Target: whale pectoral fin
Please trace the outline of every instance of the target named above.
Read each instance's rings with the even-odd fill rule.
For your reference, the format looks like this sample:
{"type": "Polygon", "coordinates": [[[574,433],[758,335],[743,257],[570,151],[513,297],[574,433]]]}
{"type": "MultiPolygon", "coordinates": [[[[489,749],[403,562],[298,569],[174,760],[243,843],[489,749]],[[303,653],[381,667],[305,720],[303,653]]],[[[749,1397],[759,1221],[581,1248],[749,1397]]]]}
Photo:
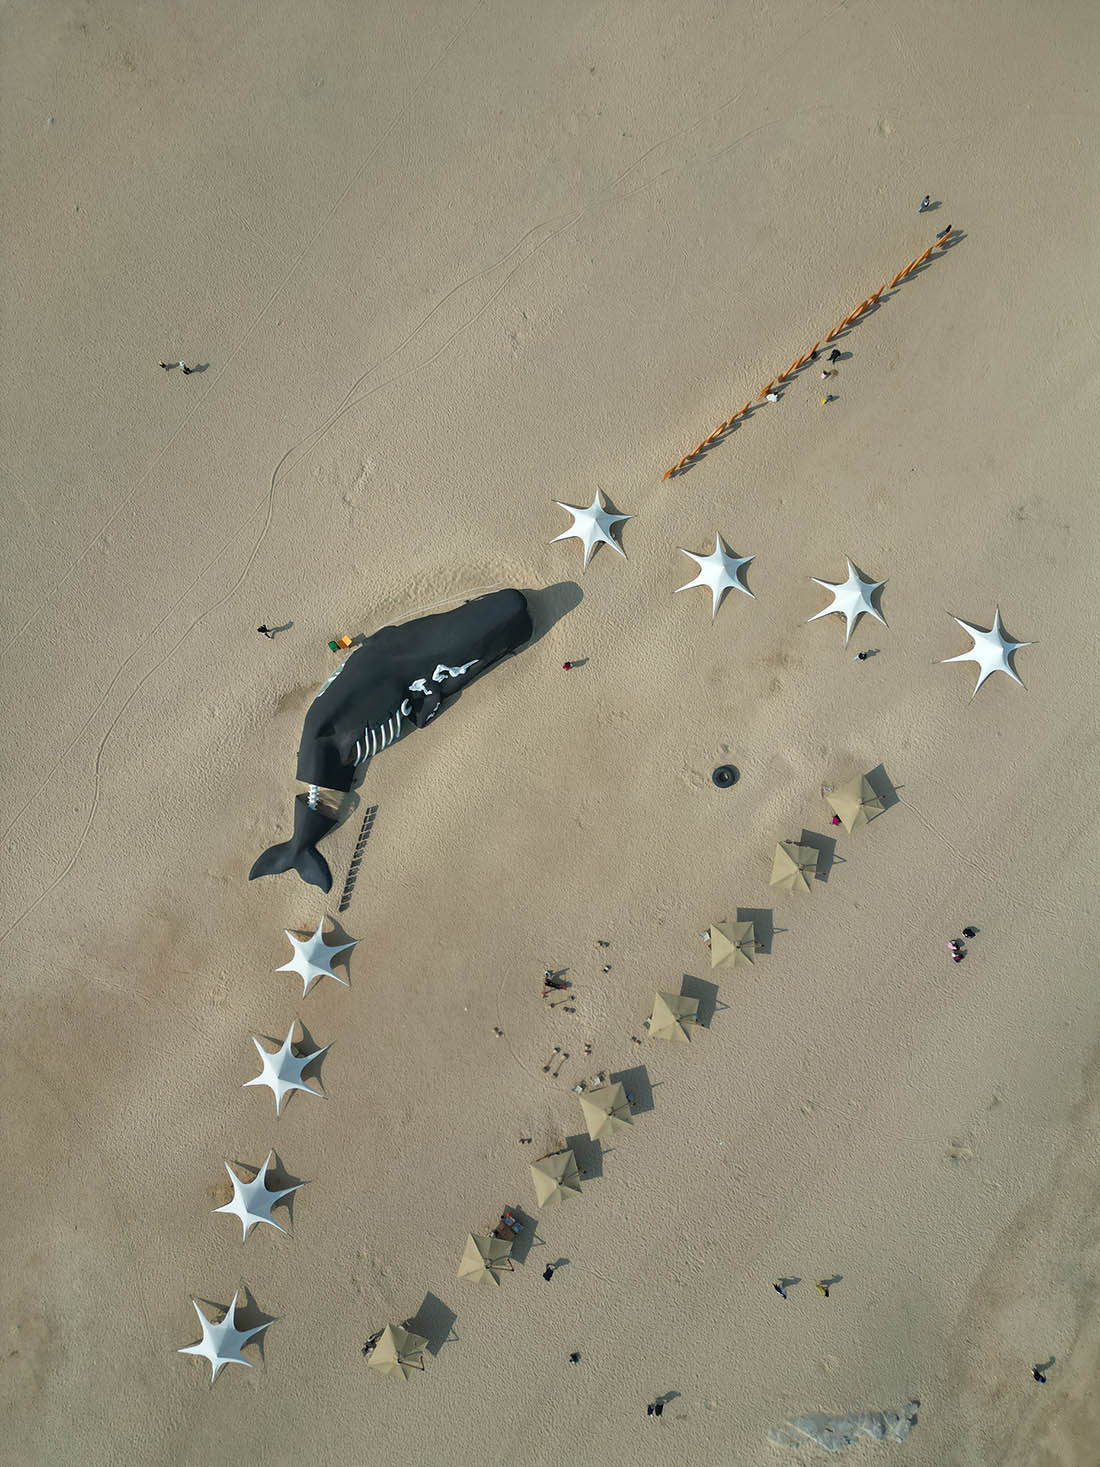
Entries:
{"type": "Polygon", "coordinates": [[[416,728],[422,728],[435,717],[441,706],[441,695],[437,689],[433,689],[428,695],[413,700],[412,711],[412,718],[416,728]]]}

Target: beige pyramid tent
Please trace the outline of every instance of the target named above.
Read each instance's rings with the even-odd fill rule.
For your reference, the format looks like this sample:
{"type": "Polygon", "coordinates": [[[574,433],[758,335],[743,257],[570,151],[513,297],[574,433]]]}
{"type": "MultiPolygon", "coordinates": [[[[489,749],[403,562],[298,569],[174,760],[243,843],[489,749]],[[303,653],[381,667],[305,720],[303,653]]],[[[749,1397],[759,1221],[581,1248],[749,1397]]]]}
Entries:
{"type": "Polygon", "coordinates": [[[580,1174],[572,1149],[566,1149],[546,1156],[532,1163],[530,1167],[539,1206],[547,1206],[580,1193],[580,1174]]]}
{"type": "Polygon", "coordinates": [[[858,776],[833,788],[826,797],[844,827],[849,833],[855,828],[864,824],[884,809],[882,802],[865,776],[858,776]]]}
{"type": "Polygon", "coordinates": [[[658,992],[655,996],[653,1009],[648,1028],[649,1037],[678,1042],[689,1042],[689,1026],[697,1021],[699,1000],[685,996],[658,992]]]}
{"type": "Polygon", "coordinates": [[[608,1139],[624,1126],[632,1124],[632,1115],[624,1087],[620,1082],[600,1086],[581,1094],[579,1098],[591,1140],[608,1139]]]}
{"type": "Polygon", "coordinates": [[[389,1376],[400,1376],[407,1379],[415,1369],[424,1370],[422,1356],[428,1342],[426,1338],[412,1333],[400,1325],[386,1325],[368,1360],[369,1366],[389,1376]]]}
{"type": "Polygon", "coordinates": [[[754,924],[750,921],[714,923],[710,930],[711,968],[723,966],[734,968],[753,965],[756,945],[754,924]]]}
{"type": "Polygon", "coordinates": [[[491,1235],[477,1235],[469,1234],[457,1273],[457,1277],[479,1284],[499,1284],[499,1271],[505,1268],[512,1270],[510,1258],[511,1244],[508,1240],[491,1235]]]}
{"type": "Polygon", "coordinates": [[[814,847],[799,845],[793,842],[784,841],[777,844],[770,884],[785,890],[810,890],[810,881],[815,875],[819,851],[814,847]]]}

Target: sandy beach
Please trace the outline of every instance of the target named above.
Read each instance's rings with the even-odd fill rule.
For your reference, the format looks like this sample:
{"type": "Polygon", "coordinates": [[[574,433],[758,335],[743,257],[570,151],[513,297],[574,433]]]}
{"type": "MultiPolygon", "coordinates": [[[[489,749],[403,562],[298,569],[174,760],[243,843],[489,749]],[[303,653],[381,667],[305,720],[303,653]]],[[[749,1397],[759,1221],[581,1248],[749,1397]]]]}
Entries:
{"type": "Polygon", "coordinates": [[[13,1461],[82,1466],[416,1462],[436,1467],[827,1461],[823,1448],[775,1443],[795,1418],[918,1408],[908,1440],[837,1453],[912,1467],[1094,1467],[1100,1435],[1100,1005],[1094,948],[1100,889],[1096,462],[1100,448],[1097,109],[1100,15],[1082,0],[1058,4],[542,4],[15,4],[0,19],[4,233],[2,682],[5,1277],[1,1428],[13,1461]],[[505,585],[531,593],[535,638],[370,767],[350,818],[322,846],[336,879],[328,896],[289,873],[248,883],[252,860],[289,833],[302,716],[337,660],[326,646],[505,585]],[[954,240],[843,334],[834,378],[810,364],[681,475],[661,475],[950,226],[954,240]],[[272,1149],[297,1191],[286,1235],[212,1213],[231,1196],[224,1163],[257,1168],[272,1149]],[[270,1327],[212,1386],[191,1300],[224,1308],[238,1289],[270,1327]],[[535,1224],[499,1290],[455,1277],[464,1242],[509,1205],[535,1224]],[[313,1098],[254,1089],[256,1035],[273,1048],[297,1019],[324,1055],[313,1098]],[[285,935],[325,918],[355,943],[344,974],[302,995],[285,935]],[[629,1133],[592,1144],[572,1087],[600,1070],[626,1076],[637,1110],[629,1133]],[[424,1323],[427,1370],[402,1384],[368,1370],[359,1347],[384,1322],[424,1323]],[[852,835],[833,827],[821,787],[874,769],[895,791],[886,811],[852,835]],[[751,970],[712,970],[699,932],[742,911],[769,935],[751,970]],[[580,1137],[583,1195],[539,1212],[527,1163],[580,1137]],[[849,558],[878,583],[885,623],[816,619],[849,558]],[[769,887],[774,845],[808,833],[829,852],[808,894],[769,887]],[[655,989],[704,996],[691,1044],[660,1044],[643,1029],[655,989]],[[750,565],[713,620],[706,588],[678,593],[719,536],[750,565]],[[597,487],[626,520],[587,565],[558,502],[588,506],[597,487]],[[953,658],[1000,609],[1023,685],[953,658]],[[348,910],[336,910],[366,807],[378,807],[348,910]],[[569,971],[572,1014],[541,998],[545,969],[569,971]],[[958,965],[946,946],[969,923],[978,930],[958,965]]]}

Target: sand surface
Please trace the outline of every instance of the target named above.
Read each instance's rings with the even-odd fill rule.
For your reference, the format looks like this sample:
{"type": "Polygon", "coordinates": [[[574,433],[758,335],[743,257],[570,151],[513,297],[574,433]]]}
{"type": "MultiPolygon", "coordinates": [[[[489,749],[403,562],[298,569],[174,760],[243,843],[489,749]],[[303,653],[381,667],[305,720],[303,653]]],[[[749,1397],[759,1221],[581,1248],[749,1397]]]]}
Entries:
{"type": "Polygon", "coordinates": [[[1097,625],[1098,259],[1096,135],[1100,20],[1094,4],[599,4],[28,4],[3,10],[3,739],[4,1215],[2,1426],[9,1461],[113,1463],[756,1464],[785,1458],[766,1435],[788,1417],[922,1406],[906,1445],[853,1447],[853,1459],[935,1467],[1036,1467],[1095,1463],[1100,1365],[1097,625]],[[361,815],[325,844],[338,884],[328,899],[290,875],[248,884],[255,854],[289,832],[300,716],[333,662],[324,644],[498,584],[538,589],[539,639],[370,769],[360,798],[379,810],[344,930],[356,940],[346,989],[327,980],[302,1000],[283,933],[334,913],[361,815]],[[498,1292],[455,1279],[463,1238],[508,1202],[534,1209],[526,1161],[581,1129],[572,1084],[602,1067],[633,1074],[640,1112],[574,1201],[539,1217],[536,1245],[498,1292]],[[951,224],[960,240],[850,333],[829,408],[811,371],[680,479],[661,472],[951,224]],[[711,980],[698,931],[742,908],[771,910],[775,938],[750,975],[719,973],[714,1017],[689,1046],[632,1045],[655,989],[711,980]],[[882,765],[898,803],[851,838],[809,896],[776,896],[767,885],[775,840],[831,831],[820,785],[882,765]],[[254,1369],[222,1373],[174,1352],[198,1338],[191,1297],[225,1305],[239,1286],[274,1320],[254,1369]],[[272,1146],[300,1190],[289,1237],[218,1216],[228,1159],[258,1165],[272,1146]],[[295,1017],[324,1045],[323,1101],[240,1088],[256,1069],[251,1035],[282,1037],[295,1017]],[[358,1346],[375,1327],[421,1313],[433,1336],[427,1371],[402,1387],[365,1370],[358,1346]],[[863,622],[849,649],[811,576],[840,581],[846,554],[881,581],[888,628],[863,622]],[[939,666],[969,643],[948,612],[986,625],[1000,605],[1027,690],[997,674],[972,699],[975,665],[939,666]],[[706,591],[673,596],[718,532],[753,565],[711,625],[706,591]],[[623,513],[626,554],[548,543],[599,484],[623,513]],[[544,967],[570,969],[576,1014],[543,1009],[544,967]],[[950,965],[944,943],[969,920],[981,928],[965,964],[950,965]],[[190,378],[157,370],[161,355],[206,366],[190,378]],[[743,778],[723,793],[709,772],[729,758],[743,778]],[[555,1044],[570,1053],[556,1083],[542,1068],[555,1044]],[[785,1305],[770,1288],[778,1274],[801,1277],[785,1305]],[[643,1407],[674,1392],[660,1424],[643,1407]],[[1045,1390],[1028,1372],[1054,1355],[1045,1390]]]}

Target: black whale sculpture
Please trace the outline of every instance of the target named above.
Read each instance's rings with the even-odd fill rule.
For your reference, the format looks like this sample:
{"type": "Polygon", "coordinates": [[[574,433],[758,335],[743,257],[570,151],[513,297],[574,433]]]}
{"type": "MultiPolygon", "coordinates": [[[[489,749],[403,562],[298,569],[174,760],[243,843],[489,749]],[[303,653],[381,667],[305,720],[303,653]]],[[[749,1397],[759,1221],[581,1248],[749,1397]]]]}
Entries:
{"type": "Polygon", "coordinates": [[[394,742],[409,727],[422,728],[436,716],[443,701],[531,638],[533,625],[526,597],[516,589],[505,589],[472,599],[451,611],[380,629],[355,650],[319,691],[305,717],[297,764],[297,779],[309,785],[309,794],[296,796],[292,840],[268,848],[253,864],[248,879],[296,868],[302,879],[329,892],[333,874],[315,844],[337,824],[337,818],[318,804],[319,788],[348,793],[363,762],[394,742]]]}

